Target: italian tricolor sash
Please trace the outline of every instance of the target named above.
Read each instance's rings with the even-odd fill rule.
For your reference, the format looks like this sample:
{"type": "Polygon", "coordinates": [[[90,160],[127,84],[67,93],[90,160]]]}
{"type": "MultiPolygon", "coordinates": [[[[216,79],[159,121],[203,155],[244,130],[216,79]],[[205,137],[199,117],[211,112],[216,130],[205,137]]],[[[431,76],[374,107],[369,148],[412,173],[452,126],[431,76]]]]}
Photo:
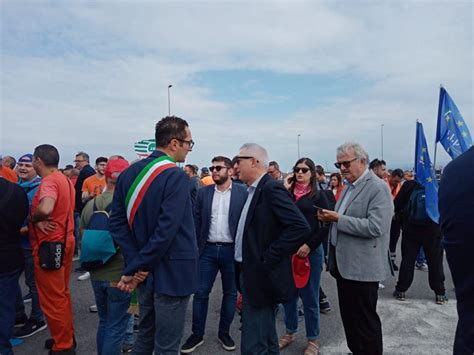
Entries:
{"type": "Polygon", "coordinates": [[[154,179],[164,171],[170,168],[176,167],[175,162],[170,157],[165,155],[151,161],[140,173],[135,179],[127,194],[125,203],[129,225],[131,227],[137,210],[143,199],[146,192],[154,179]]]}

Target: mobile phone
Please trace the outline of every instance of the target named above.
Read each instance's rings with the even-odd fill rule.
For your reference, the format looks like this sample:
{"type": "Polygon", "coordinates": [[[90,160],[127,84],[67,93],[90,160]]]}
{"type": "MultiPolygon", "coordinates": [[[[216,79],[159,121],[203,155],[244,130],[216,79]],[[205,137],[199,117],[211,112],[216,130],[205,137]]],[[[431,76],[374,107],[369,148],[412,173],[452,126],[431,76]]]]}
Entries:
{"type": "Polygon", "coordinates": [[[316,205],[313,205],[313,207],[318,211],[320,211],[325,210],[323,208],[316,205]]]}

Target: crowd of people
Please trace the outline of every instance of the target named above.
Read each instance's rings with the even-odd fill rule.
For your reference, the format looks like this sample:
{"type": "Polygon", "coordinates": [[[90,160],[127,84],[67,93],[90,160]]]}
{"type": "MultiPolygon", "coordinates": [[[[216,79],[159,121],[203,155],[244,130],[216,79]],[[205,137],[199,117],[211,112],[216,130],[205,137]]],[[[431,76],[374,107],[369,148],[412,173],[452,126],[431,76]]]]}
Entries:
{"type": "MultiPolygon", "coordinates": [[[[255,143],[244,144],[233,158],[218,155],[211,159],[209,167],[199,168],[191,163],[180,167],[195,144],[188,123],[179,117],[169,116],[160,120],[155,127],[156,150],[144,159],[130,163],[122,156],[98,157],[93,168],[88,153],[78,152],[72,165],[59,169],[60,156],[56,147],[44,143],[18,159],[4,155],[0,167],[0,355],[10,355],[15,340],[29,337],[48,328],[52,337],[44,343],[50,354],[75,354],[76,342],[69,282],[75,259],[81,263],[79,280],[90,279],[95,298],[90,310],[98,313],[97,354],[166,354],[191,353],[203,344],[210,297],[218,272],[222,280],[222,298],[217,339],[227,352],[238,348],[229,331],[237,309],[241,315],[241,354],[276,354],[293,343],[299,324],[299,312],[303,313],[307,344],[304,355],[318,354],[325,341],[320,341],[320,315],[331,311],[330,301],[321,287],[321,276],[324,266],[336,280],[340,313],[349,349],[353,354],[383,354],[381,321],[377,313],[378,288],[385,287],[380,283],[398,270],[398,281],[392,296],[403,302],[412,282],[415,267],[426,271],[436,304],[447,303],[444,282],[442,233],[440,226],[427,217],[423,201],[423,187],[411,171],[387,170],[385,160],[371,160],[361,144],[347,142],[337,148],[335,167],[340,171],[326,175],[324,168],[307,157],[297,159],[290,173],[284,174],[276,161],[271,161],[265,148],[255,143]],[[186,309],[192,295],[192,333],[183,341],[186,309]],[[284,309],[285,332],[278,337],[275,324],[276,309],[284,309]],[[401,262],[398,268],[396,249],[401,234],[401,262]],[[22,272],[28,292],[23,296],[19,282],[22,272]],[[139,319],[137,337],[133,337],[134,320],[139,319]],[[24,312],[26,302],[31,302],[30,316],[24,312]]],[[[463,329],[458,328],[459,339],[463,336],[463,329]]],[[[470,346],[466,340],[457,346],[470,346]]]]}

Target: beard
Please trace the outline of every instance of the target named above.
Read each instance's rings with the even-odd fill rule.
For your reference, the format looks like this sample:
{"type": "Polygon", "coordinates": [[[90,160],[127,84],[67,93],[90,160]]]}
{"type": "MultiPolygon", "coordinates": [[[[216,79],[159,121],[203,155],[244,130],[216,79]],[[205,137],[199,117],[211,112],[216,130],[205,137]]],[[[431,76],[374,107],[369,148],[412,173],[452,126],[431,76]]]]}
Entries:
{"type": "Polygon", "coordinates": [[[225,183],[229,178],[228,176],[219,176],[219,178],[218,176],[216,180],[213,176],[213,181],[214,181],[216,185],[221,185],[225,183]]]}

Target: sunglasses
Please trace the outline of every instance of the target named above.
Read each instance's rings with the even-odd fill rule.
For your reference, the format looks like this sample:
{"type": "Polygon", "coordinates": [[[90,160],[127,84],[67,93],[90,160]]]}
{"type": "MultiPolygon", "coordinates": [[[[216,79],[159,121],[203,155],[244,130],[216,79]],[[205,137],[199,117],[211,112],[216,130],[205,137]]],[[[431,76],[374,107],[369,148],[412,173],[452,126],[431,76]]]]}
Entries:
{"type": "Polygon", "coordinates": [[[354,158],[354,159],[347,161],[338,162],[334,163],[335,167],[338,169],[340,169],[342,165],[343,166],[347,169],[350,167],[352,162],[356,160],[358,160],[358,158],[354,158]]]}
{"type": "Polygon", "coordinates": [[[175,139],[179,141],[179,142],[186,143],[188,144],[190,149],[192,149],[195,143],[193,140],[188,140],[190,141],[186,140],[177,138],[173,138],[175,139]]]}
{"type": "Polygon", "coordinates": [[[310,170],[309,168],[301,167],[299,168],[297,167],[293,169],[293,172],[296,173],[300,173],[300,172],[304,174],[305,174],[310,170]]]}
{"type": "Polygon", "coordinates": [[[213,166],[209,167],[209,170],[212,172],[216,171],[219,172],[223,169],[227,169],[227,167],[225,166],[213,166]]]}
{"type": "Polygon", "coordinates": [[[237,156],[236,159],[236,163],[239,164],[240,164],[240,161],[246,159],[252,159],[255,157],[249,156],[237,156]]]}

